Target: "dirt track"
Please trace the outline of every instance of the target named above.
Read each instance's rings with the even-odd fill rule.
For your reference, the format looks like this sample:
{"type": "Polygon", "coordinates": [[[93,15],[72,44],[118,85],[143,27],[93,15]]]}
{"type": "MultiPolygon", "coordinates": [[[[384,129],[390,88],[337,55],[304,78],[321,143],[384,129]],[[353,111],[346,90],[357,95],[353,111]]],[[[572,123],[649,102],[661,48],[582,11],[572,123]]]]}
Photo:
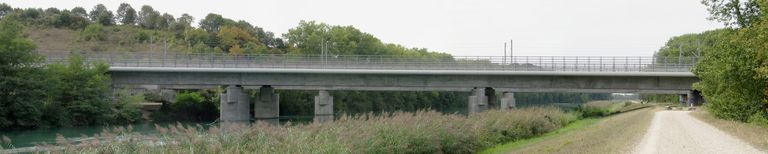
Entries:
{"type": "Polygon", "coordinates": [[[689,111],[660,111],[656,112],[649,129],[639,144],[635,149],[633,153],[661,153],[665,154],[696,153],[737,153],[741,154],[760,153],[764,153],[744,142],[719,130],[716,128],[689,115],[689,111]]]}

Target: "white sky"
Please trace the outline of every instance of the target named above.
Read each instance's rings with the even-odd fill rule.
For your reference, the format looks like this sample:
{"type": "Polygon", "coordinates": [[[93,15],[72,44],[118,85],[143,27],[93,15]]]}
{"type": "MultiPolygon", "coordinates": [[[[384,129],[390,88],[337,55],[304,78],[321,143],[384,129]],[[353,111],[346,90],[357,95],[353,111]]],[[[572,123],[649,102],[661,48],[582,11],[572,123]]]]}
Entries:
{"type": "MultiPolygon", "coordinates": [[[[149,5],[161,12],[167,12],[177,17],[183,13],[188,13],[198,20],[202,18],[208,13],[217,13],[234,20],[244,20],[280,35],[298,24],[299,20],[314,20],[334,25],[351,25],[375,36],[386,42],[450,53],[459,56],[503,56],[503,43],[514,39],[514,55],[519,56],[650,56],[672,36],[720,28],[721,24],[706,20],[708,13],[699,0],[441,0],[380,0],[376,1],[358,0],[269,0],[247,1],[221,0],[217,1],[179,0],[136,0],[128,2],[138,11],[142,5],[149,5]]],[[[80,5],[88,10],[100,2],[114,12],[122,1],[106,0],[0,0],[14,7],[28,7],[45,8],[52,7],[70,9],[80,5]]]]}

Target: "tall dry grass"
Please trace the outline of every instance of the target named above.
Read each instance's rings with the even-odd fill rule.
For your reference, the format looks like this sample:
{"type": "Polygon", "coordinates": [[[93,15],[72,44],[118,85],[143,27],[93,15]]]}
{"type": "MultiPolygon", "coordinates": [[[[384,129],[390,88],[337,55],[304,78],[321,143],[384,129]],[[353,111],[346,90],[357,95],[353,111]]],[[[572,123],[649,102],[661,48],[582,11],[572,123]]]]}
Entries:
{"type": "Polygon", "coordinates": [[[180,124],[166,127],[156,126],[160,136],[146,136],[120,128],[108,131],[94,138],[76,143],[63,139],[59,145],[66,147],[60,152],[85,153],[473,153],[498,144],[520,139],[528,138],[552,131],[578,119],[578,114],[566,113],[555,107],[545,108],[530,108],[507,111],[489,111],[468,116],[453,114],[445,114],[433,111],[420,111],[412,113],[398,112],[379,115],[369,114],[350,116],[342,116],[335,121],[330,123],[290,124],[275,127],[264,123],[256,123],[249,126],[241,125],[229,126],[225,128],[213,127],[206,130],[199,126],[184,126],[180,124]]]}

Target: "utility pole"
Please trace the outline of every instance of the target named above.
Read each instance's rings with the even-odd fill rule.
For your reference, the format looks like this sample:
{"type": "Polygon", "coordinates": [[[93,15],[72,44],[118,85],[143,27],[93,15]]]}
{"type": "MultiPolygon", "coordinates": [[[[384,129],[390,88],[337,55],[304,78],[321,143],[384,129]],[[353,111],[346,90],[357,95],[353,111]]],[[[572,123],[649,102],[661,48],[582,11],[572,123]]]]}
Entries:
{"type": "Polygon", "coordinates": [[[506,64],[507,56],[507,44],[505,41],[504,46],[504,56],[502,61],[502,65],[505,65],[506,64]]]}
{"type": "Polygon", "coordinates": [[[322,63],[323,64],[327,63],[325,61],[325,40],[322,40],[321,43],[321,56],[320,54],[322,63]]]}
{"type": "Polygon", "coordinates": [[[510,55],[511,63],[514,63],[513,47],[513,41],[514,40],[510,39],[510,55]]]}

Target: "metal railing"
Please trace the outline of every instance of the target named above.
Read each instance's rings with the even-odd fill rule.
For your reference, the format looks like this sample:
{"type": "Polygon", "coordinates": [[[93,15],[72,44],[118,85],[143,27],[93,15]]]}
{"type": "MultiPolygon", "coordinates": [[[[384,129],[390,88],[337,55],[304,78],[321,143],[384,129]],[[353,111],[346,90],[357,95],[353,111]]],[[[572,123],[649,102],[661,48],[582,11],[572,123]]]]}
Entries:
{"type": "MultiPolygon", "coordinates": [[[[87,61],[103,61],[114,67],[153,67],[196,68],[266,68],[289,69],[364,69],[387,70],[487,70],[510,71],[558,71],[581,72],[689,72],[691,67],[696,64],[696,58],[692,57],[607,57],[555,56],[518,56],[512,57],[488,56],[422,57],[388,56],[376,55],[338,55],[332,56],[310,55],[269,55],[265,54],[253,55],[234,55],[220,54],[138,53],[123,52],[119,53],[102,53],[80,54],[87,61]]],[[[60,53],[40,53],[46,57],[48,63],[59,63],[68,61],[72,54],[60,53]]]]}

